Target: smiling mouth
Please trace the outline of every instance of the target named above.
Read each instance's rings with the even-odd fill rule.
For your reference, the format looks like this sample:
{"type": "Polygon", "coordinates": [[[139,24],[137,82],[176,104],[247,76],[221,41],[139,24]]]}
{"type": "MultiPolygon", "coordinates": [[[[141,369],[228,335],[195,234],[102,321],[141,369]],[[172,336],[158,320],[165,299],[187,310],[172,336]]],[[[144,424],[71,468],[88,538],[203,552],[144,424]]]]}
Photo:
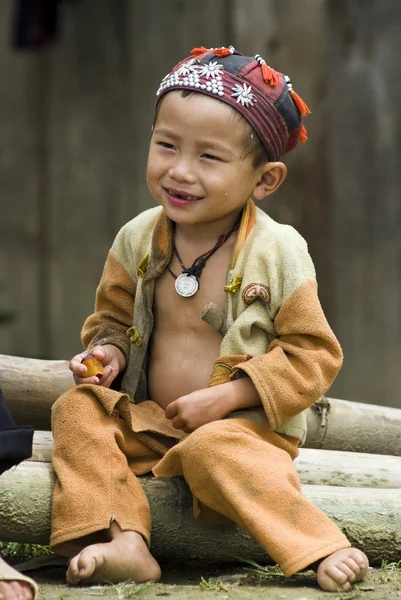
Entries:
{"type": "Polygon", "coordinates": [[[170,195],[180,200],[191,201],[197,201],[203,199],[200,197],[189,195],[182,194],[165,188],[165,191],[170,195]]]}

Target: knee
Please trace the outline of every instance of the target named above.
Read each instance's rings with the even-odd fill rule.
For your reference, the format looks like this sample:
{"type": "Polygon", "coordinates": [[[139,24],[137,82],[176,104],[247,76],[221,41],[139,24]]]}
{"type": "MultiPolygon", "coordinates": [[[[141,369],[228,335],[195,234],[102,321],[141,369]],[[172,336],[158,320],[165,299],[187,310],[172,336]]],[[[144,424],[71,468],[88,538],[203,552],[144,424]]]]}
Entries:
{"type": "Polygon", "coordinates": [[[59,397],[53,405],[51,411],[52,428],[59,423],[66,424],[73,422],[75,423],[80,420],[80,416],[83,412],[87,413],[88,407],[96,402],[96,397],[95,393],[92,393],[90,388],[95,386],[84,384],[84,385],[74,387],[67,391],[59,397]]]}
{"type": "Polygon", "coordinates": [[[228,420],[219,420],[204,425],[195,430],[179,444],[185,452],[186,456],[198,464],[205,460],[209,462],[211,458],[216,461],[229,450],[231,446],[236,445],[238,436],[242,435],[236,426],[228,420]]]}

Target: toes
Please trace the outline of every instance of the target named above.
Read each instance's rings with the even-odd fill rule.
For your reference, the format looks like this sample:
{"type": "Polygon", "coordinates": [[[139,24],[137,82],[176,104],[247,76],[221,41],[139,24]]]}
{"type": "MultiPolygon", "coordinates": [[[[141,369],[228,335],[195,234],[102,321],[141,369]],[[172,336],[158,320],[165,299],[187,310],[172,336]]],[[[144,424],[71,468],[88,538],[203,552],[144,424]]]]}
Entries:
{"type": "Polygon", "coordinates": [[[29,584],[21,584],[21,588],[18,596],[16,597],[20,600],[32,600],[33,594],[32,595],[32,590],[29,584]]]}
{"type": "Polygon", "coordinates": [[[366,573],[369,567],[369,562],[367,556],[363,553],[359,551],[358,552],[358,556],[354,557],[359,566],[360,569],[366,573]]]}
{"type": "Polygon", "coordinates": [[[359,564],[367,565],[368,564],[368,560],[366,556],[363,552],[356,548],[350,548],[349,551],[349,556],[353,559],[359,564]]]}
{"type": "Polygon", "coordinates": [[[361,567],[355,559],[351,557],[348,557],[344,559],[344,565],[345,565],[350,569],[351,569],[355,576],[355,578],[358,577],[361,571],[361,567]]]}
{"type": "Polygon", "coordinates": [[[350,550],[354,551],[347,557],[343,559],[343,562],[347,564],[356,574],[356,580],[363,578],[366,574],[368,570],[369,566],[369,562],[367,556],[361,551],[354,548],[350,550]]]}
{"type": "Polygon", "coordinates": [[[26,583],[21,583],[21,589],[19,597],[22,600],[32,600],[33,595],[32,593],[32,589],[30,585],[26,583]]]}
{"type": "Polygon", "coordinates": [[[369,567],[368,560],[364,553],[355,548],[350,548],[338,551],[327,557],[320,564],[317,570],[318,582],[321,587],[327,591],[347,591],[351,588],[351,584],[363,579],[367,572],[369,567]]]}
{"type": "Polygon", "coordinates": [[[86,579],[92,575],[96,567],[96,562],[94,557],[91,551],[87,551],[83,550],[78,556],[77,567],[80,579],[86,579]]]}
{"type": "Polygon", "coordinates": [[[340,570],[334,565],[329,565],[318,572],[318,582],[322,589],[326,591],[332,592],[343,591],[348,591],[351,587],[351,583],[349,582],[346,574],[340,570]]]}
{"type": "Polygon", "coordinates": [[[68,585],[76,585],[80,580],[78,563],[79,555],[77,555],[70,560],[69,566],[67,571],[66,578],[68,585]]]}
{"type": "Polygon", "coordinates": [[[336,583],[341,590],[347,591],[351,586],[349,582],[347,574],[341,569],[337,566],[333,565],[328,567],[326,572],[329,577],[336,583]]]}
{"type": "Polygon", "coordinates": [[[98,555],[99,553],[97,546],[93,545],[81,551],[78,555],[71,559],[66,577],[68,585],[76,585],[82,581],[87,579],[92,576],[95,571],[101,567],[104,561],[104,557],[102,555],[98,555]]]}
{"type": "Polygon", "coordinates": [[[0,598],[7,600],[32,600],[33,595],[32,594],[31,588],[28,584],[21,582],[11,581],[7,582],[3,581],[4,582],[0,582],[0,598]]]}
{"type": "Polygon", "coordinates": [[[354,582],[359,574],[359,567],[355,570],[351,568],[352,567],[348,565],[346,561],[343,562],[337,565],[337,567],[346,577],[349,582],[354,582]]]}

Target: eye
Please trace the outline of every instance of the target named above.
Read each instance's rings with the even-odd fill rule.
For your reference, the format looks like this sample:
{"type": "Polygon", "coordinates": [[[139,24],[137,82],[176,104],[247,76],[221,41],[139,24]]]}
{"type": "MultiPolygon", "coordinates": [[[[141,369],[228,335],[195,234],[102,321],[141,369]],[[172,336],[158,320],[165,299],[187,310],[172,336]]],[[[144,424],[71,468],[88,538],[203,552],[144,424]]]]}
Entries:
{"type": "Polygon", "coordinates": [[[156,144],[164,148],[169,149],[173,149],[175,148],[173,144],[166,142],[160,141],[156,144]]]}
{"type": "Polygon", "coordinates": [[[220,161],[221,159],[218,157],[217,156],[205,153],[201,156],[205,158],[208,160],[216,161],[220,161]]]}

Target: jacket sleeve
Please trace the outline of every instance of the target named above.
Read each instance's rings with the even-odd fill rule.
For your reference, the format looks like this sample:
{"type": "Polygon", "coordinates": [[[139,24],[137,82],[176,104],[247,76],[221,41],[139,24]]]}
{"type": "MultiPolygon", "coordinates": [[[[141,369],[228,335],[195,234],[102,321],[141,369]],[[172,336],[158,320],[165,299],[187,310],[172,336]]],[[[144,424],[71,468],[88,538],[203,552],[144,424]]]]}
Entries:
{"type": "Polygon", "coordinates": [[[235,371],[240,370],[250,377],[258,392],[271,428],[275,429],[289,419],[307,408],[328,390],[342,365],[342,353],[341,348],[325,317],[318,298],[316,280],[307,280],[295,288],[278,310],[274,320],[276,337],[270,344],[267,352],[237,365],[235,371]]]}
{"type": "Polygon", "coordinates": [[[99,285],[96,292],[95,310],[93,314],[87,318],[82,328],[81,337],[84,347],[88,348],[97,345],[113,344],[119,348],[128,359],[130,342],[126,334],[127,329],[132,325],[136,285],[124,267],[119,261],[112,248],[107,258],[99,285]]]}

